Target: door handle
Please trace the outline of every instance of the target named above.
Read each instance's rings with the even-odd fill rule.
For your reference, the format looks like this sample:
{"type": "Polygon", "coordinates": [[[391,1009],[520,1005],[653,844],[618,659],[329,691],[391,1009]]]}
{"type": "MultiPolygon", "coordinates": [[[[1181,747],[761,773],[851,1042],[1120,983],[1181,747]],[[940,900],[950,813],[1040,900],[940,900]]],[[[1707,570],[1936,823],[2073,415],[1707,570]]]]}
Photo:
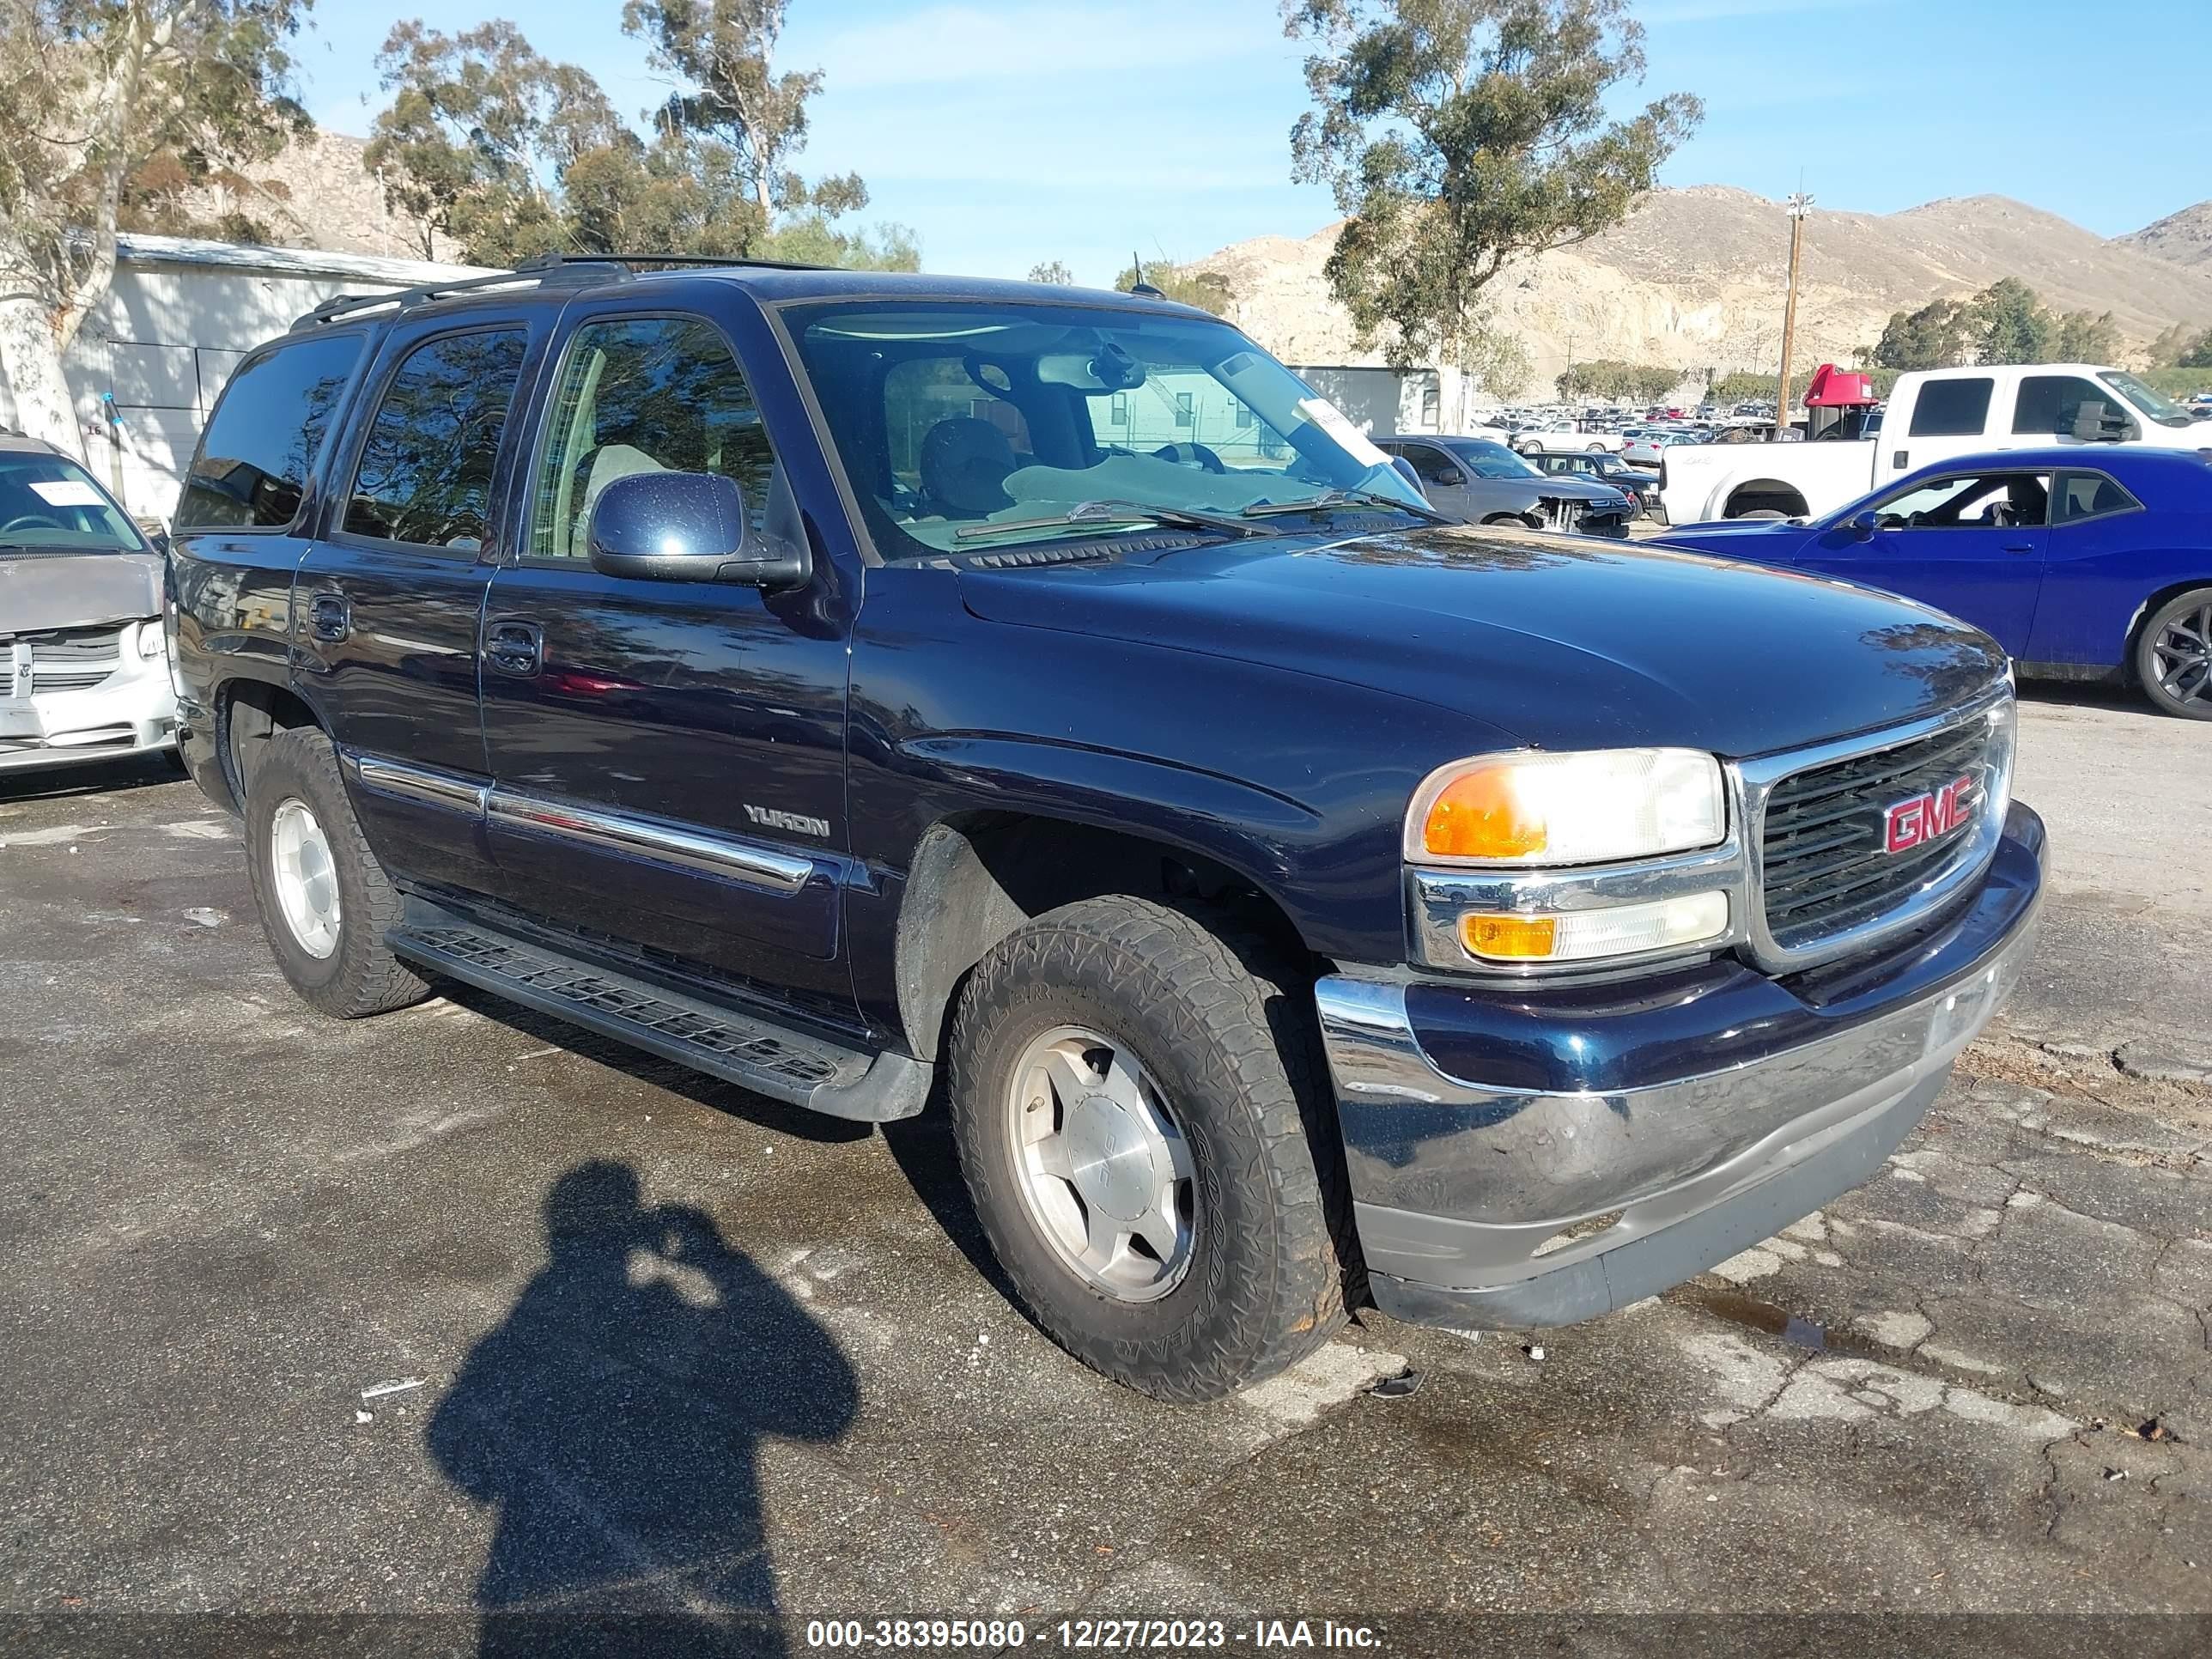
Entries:
{"type": "Polygon", "coordinates": [[[2033,553],[2036,550],[2035,545],[2031,544],[2005,544],[2003,550],[2009,554],[2026,555],[2033,553]]]}
{"type": "Polygon", "coordinates": [[[349,633],[349,613],[347,603],[342,594],[319,593],[312,597],[309,603],[309,624],[312,636],[319,641],[336,642],[346,640],[349,633]]]}
{"type": "Polygon", "coordinates": [[[494,671],[518,678],[533,678],[542,671],[544,653],[542,627],[526,622],[503,622],[492,624],[486,632],[486,658],[494,671]]]}
{"type": "Polygon", "coordinates": [[[1900,449],[1894,452],[1893,464],[1895,469],[1901,471],[1907,469],[1909,463],[1909,451],[1900,449]]]}

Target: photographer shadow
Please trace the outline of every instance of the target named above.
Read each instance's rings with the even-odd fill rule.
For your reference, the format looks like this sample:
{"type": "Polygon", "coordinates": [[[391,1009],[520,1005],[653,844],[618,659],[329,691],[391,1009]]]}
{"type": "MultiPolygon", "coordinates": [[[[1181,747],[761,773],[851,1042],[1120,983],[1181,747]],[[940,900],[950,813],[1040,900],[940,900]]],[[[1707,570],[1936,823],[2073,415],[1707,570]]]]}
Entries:
{"type": "Polygon", "coordinates": [[[851,1425],[858,1403],[854,1374],[832,1340],[782,1288],[723,1240],[710,1217],[689,1206],[643,1207],[637,1174],[617,1162],[589,1162],[567,1172],[550,1189],[544,1206],[549,1258],[499,1326],[473,1347],[426,1430],[428,1449],[446,1478],[475,1501],[497,1508],[497,1528],[477,1591],[480,1656],[778,1656],[787,1651],[760,1505],[757,1459],[763,1437],[834,1442],[851,1425]]]}

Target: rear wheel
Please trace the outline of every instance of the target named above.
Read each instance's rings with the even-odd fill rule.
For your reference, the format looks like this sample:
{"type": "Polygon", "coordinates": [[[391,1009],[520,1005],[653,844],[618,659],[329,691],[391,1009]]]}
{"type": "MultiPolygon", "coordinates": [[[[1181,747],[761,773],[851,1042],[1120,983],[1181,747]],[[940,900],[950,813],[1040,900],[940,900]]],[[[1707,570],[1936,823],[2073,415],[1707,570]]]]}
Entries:
{"type": "Polygon", "coordinates": [[[246,811],[248,869],[265,934],[282,972],[301,998],[326,1014],[351,1018],[407,1006],[429,995],[428,987],[386,948],[384,935],[398,921],[402,902],[368,848],[344,790],[334,748],[321,731],[302,726],[283,732],[267,743],[252,776],[246,811]]]}
{"type": "Polygon", "coordinates": [[[1177,1402],[1217,1399],[1282,1370],[1321,1345],[1342,1319],[1344,1275],[1330,1220],[1343,1213],[1311,1013],[1190,915],[1119,895],[1062,907],[1018,929],[978,963],[963,990],[951,1038],[951,1114],[963,1172],[986,1231],[1018,1294],[1039,1325],[1079,1359],[1140,1392],[1177,1402]]]}
{"type": "Polygon", "coordinates": [[[2138,678],[2151,702],[2165,713],[2187,718],[2212,720],[2212,588],[2203,588],[2182,594],[2160,608],[2145,622],[2137,643],[2136,667],[2138,678]]]}

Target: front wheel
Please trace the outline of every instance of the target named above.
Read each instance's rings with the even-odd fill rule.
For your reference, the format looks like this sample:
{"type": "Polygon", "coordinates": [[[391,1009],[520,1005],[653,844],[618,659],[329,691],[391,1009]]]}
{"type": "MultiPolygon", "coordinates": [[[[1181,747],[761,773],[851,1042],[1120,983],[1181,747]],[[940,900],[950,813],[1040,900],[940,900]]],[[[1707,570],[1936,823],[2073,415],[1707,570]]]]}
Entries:
{"type": "Polygon", "coordinates": [[[1343,1317],[1344,1274],[1332,1224],[1340,1155],[1332,1139],[1310,1011],[1188,914],[1120,895],[1066,905],[1018,928],[978,963],[963,991],[951,1039],[951,1114],[963,1175],[994,1251],[1033,1319],[1072,1354],[1111,1378],[1157,1398],[1185,1402],[1217,1399],[1281,1370],[1322,1344],[1343,1317]]]}
{"type": "Polygon", "coordinates": [[[2135,657],[2137,677],[2150,701],[2163,712],[2185,718],[2212,720],[2212,588],[2201,588],[2176,597],[2152,615],[2142,627],[2135,657]]]}

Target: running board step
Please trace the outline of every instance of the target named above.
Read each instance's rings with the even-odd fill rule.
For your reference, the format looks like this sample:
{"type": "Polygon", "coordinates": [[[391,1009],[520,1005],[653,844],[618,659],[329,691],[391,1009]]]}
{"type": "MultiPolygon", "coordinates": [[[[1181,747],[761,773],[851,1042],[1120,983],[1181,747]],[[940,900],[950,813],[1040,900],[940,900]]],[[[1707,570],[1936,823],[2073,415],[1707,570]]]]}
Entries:
{"type": "Polygon", "coordinates": [[[771,1098],[849,1120],[882,1122],[918,1115],[929,1091],[933,1067],[908,1056],[886,1052],[872,1055],[678,993],[498,933],[449,912],[410,900],[402,925],[386,936],[392,951],[416,964],[771,1098]]]}

